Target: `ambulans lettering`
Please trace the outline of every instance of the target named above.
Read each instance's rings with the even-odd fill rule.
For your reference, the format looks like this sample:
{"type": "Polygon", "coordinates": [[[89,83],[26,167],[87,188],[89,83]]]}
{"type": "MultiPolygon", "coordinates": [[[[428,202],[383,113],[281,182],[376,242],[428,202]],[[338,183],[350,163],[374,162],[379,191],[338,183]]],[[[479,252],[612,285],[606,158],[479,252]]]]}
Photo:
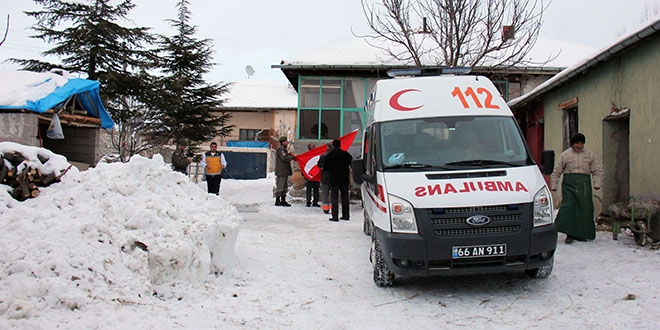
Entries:
{"type": "Polygon", "coordinates": [[[460,185],[456,186],[451,183],[420,186],[414,188],[415,194],[417,197],[421,197],[445,194],[462,193],[466,193],[479,191],[498,192],[528,192],[528,190],[522,182],[518,181],[515,184],[510,181],[478,181],[476,182],[464,182],[460,185]]]}
{"type": "Polygon", "coordinates": [[[404,89],[392,95],[389,101],[390,107],[391,107],[396,110],[401,111],[410,111],[418,109],[422,107],[423,105],[416,106],[412,107],[408,107],[404,106],[399,103],[399,98],[403,95],[410,92],[421,92],[417,89],[404,89]]]}
{"type": "Polygon", "coordinates": [[[463,93],[459,87],[455,87],[452,92],[451,95],[455,97],[458,97],[463,107],[467,109],[471,107],[468,101],[468,96],[472,101],[474,103],[474,107],[478,108],[497,109],[501,108],[497,105],[492,103],[493,97],[491,93],[488,89],[481,87],[477,89],[476,94],[472,87],[467,87],[463,93]],[[483,105],[477,94],[481,95],[484,102],[483,105]]]}

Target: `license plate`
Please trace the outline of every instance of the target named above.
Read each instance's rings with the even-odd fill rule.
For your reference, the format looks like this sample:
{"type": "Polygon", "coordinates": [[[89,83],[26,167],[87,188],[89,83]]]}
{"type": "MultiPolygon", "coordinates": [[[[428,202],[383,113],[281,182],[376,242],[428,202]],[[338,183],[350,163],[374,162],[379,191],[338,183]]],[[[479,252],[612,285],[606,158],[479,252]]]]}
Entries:
{"type": "Polygon", "coordinates": [[[462,246],[456,246],[452,248],[452,259],[466,258],[487,257],[506,256],[506,244],[493,244],[491,245],[462,246]]]}

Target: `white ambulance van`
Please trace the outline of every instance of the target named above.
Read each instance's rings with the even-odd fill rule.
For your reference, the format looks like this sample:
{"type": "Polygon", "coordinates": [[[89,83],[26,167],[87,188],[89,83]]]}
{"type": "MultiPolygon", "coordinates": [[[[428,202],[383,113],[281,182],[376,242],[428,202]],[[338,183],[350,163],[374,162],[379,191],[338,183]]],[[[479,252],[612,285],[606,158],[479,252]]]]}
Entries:
{"type": "MultiPolygon", "coordinates": [[[[461,275],[519,271],[538,278],[548,277],[552,270],[558,232],[554,223],[552,196],[538,166],[532,158],[513,114],[490,80],[481,76],[441,75],[435,76],[390,79],[378,81],[368,102],[361,157],[353,161],[353,179],[360,184],[364,209],[364,232],[372,237],[371,256],[374,281],[378,286],[392,286],[397,276],[461,275]]],[[[552,171],[554,154],[546,153],[541,167],[547,175],[552,171]]]]}

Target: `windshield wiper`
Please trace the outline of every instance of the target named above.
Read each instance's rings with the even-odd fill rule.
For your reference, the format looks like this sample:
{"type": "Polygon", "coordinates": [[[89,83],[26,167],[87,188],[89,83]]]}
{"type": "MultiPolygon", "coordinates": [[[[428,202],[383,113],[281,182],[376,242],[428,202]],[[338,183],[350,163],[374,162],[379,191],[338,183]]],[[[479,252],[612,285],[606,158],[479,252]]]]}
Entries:
{"type": "Polygon", "coordinates": [[[401,164],[390,166],[384,167],[384,169],[388,169],[405,168],[412,168],[419,169],[432,167],[434,166],[429,164],[413,163],[403,163],[405,164],[401,164]]]}
{"type": "Polygon", "coordinates": [[[518,164],[511,163],[507,162],[494,160],[475,159],[473,160],[466,160],[454,162],[451,162],[444,165],[457,166],[486,166],[497,165],[514,166],[518,166],[518,164]]]}

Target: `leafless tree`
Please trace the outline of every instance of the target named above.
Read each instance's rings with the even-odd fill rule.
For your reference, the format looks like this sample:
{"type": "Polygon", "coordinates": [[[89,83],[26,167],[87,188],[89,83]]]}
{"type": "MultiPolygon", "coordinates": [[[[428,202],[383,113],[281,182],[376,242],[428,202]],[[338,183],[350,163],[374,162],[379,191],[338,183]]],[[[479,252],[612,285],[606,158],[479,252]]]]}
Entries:
{"type": "Polygon", "coordinates": [[[368,0],[361,0],[363,11],[371,32],[365,35],[355,35],[366,39],[369,44],[382,50],[392,59],[417,66],[470,66],[510,67],[519,64],[532,64],[526,56],[535,44],[542,24],[542,16],[550,1],[536,0],[383,0],[379,3],[374,3],[368,0]]]}
{"type": "Polygon", "coordinates": [[[126,162],[134,155],[150,151],[167,141],[153,141],[147,138],[152,117],[144,104],[130,97],[119,98],[121,104],[119,113],[130,112],[134,114],[128,115],[124,114],[124,119],[115,126],[111,131],[111,143],[112,149],[119,152],[118,157],[120,161],[126,162]]]}
{"type": "Polygon", "coordinates": [[[10,22],[10,16],[8,13],[7,18],[7,22],[6,27],[3,38],[0,41],[0,47],[5,42],[8,34],[10,22]]]}

